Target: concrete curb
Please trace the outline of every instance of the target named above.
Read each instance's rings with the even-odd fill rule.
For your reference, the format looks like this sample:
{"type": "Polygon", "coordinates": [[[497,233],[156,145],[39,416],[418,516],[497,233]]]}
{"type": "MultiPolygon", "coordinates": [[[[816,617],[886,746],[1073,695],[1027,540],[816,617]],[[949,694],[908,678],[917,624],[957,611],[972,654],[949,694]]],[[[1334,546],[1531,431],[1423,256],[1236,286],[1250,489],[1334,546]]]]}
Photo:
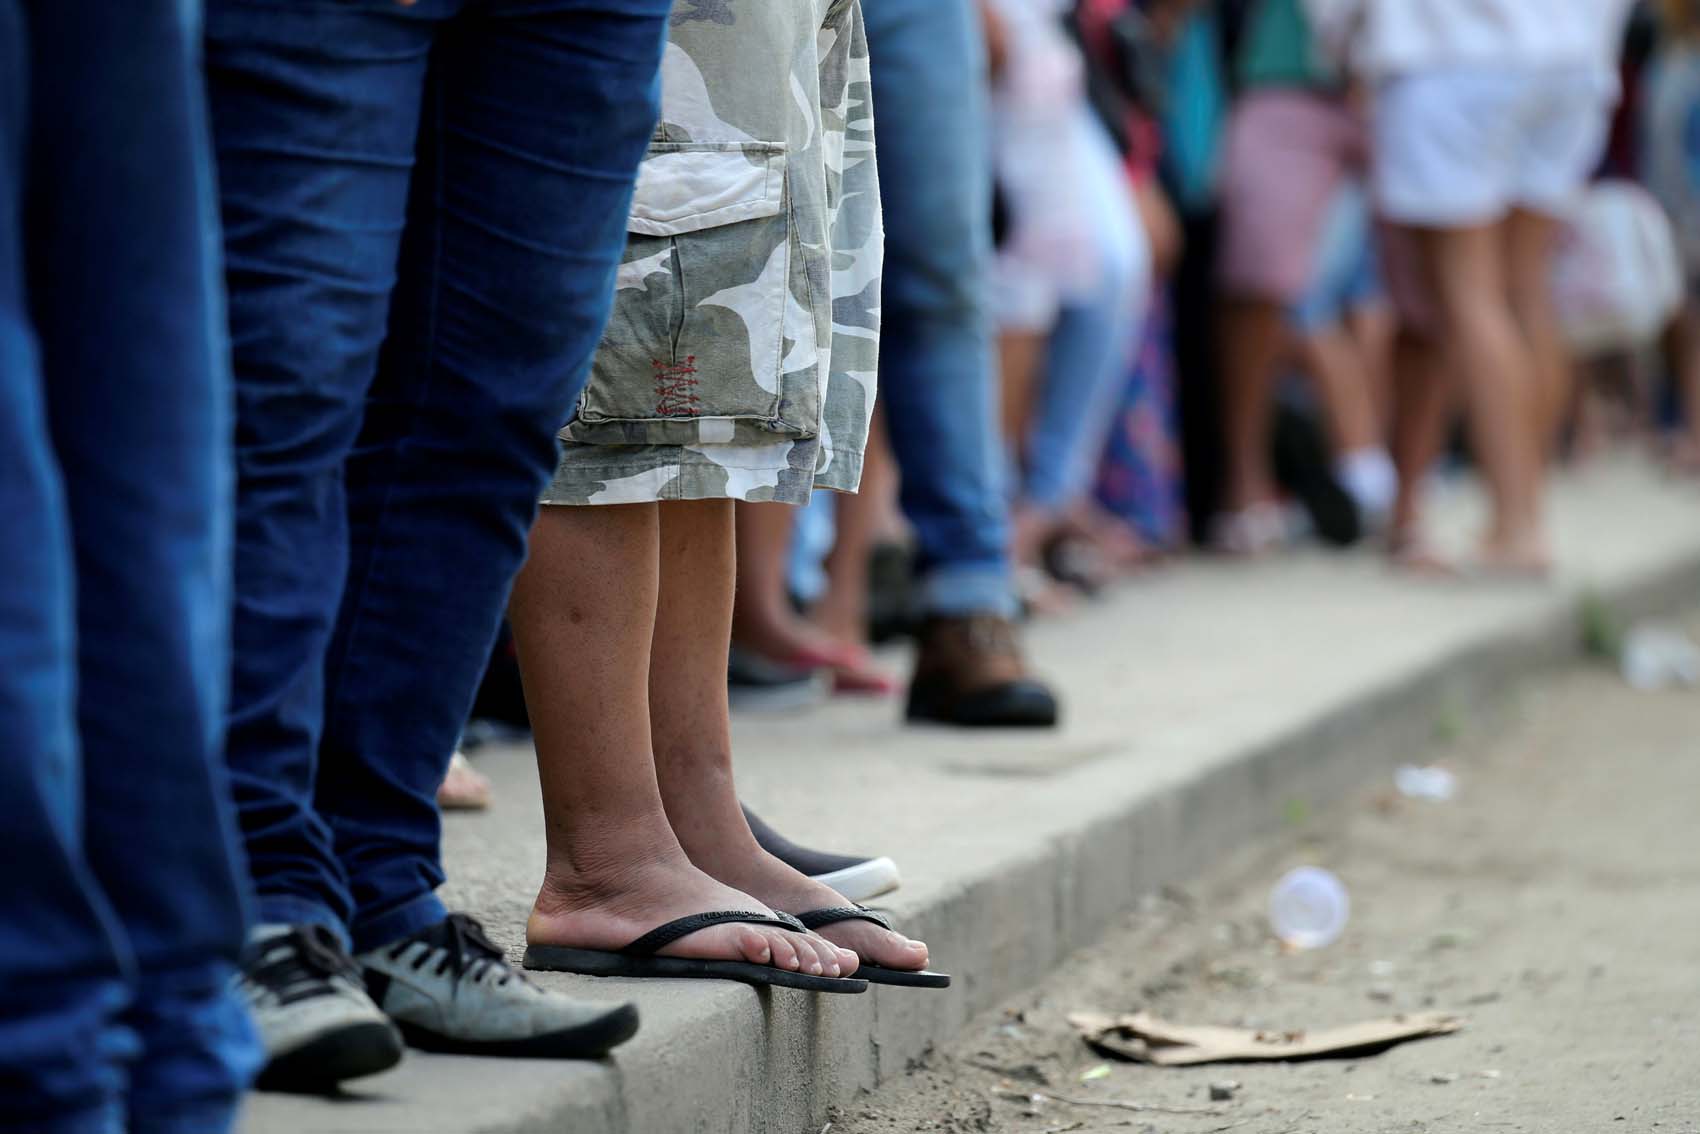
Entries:
{"type": "MultiPolygon", "coordinates": [[[[947,996],[883,990],[858,998],[820,998],[725,988],[669,1036],[649,1035],[621,1052],[615,1068],[592,1096],[566,1092],[547,1111],[477,1129],[495,1134],[568,1131],[578,1134],[667,1134],[671,1132],[817,1134],[835,1107],[846,1107],[958,1032],[969,1018],[1039,980],[1065,955],[1096,940],[1144,895],[1186,878],[1228,848],[1268,833],[1282,822],[1272,796],[1320,807],[1371,781],[1431,740],[1437,717],[1476,712],[1501,696],[1512,683],[1578,656],[1580,635],[1574,595],[1530,618],[1485,631],[1479,640],[1372,696],[1341,704],[1294,732],[1270,739],[1164,791],[1106,801],[1072,834],[983,865],[922,905],[902,907],[905,923],[952,961],[958,984],[947,996]]],[[[1700,555],[1597,595],[1625,618],[1672,610],[1700,595],[1700,555]]]]}
{"type": "MultiPolygon", "coordinates": [[[[1021,781],[978,830],[941,829],[924,844],[929,870],[898,894],[891,908],[957,979],[949,993],[880,989],[851,998],[693,982],[546,982],[589,997],[635,999],[645,1020],[640,1036],[600,1065],[415,1056],[344,1103],[263,1097],[245,1115],[245,1134],[407,1131],[411,1134],[818,1134],[833,1116],[958,1034],[970,1018],[1042,979],[1063,957],[1097,940],[1149,893],[1194,876],[1221,854],[1281,827],[1286,810],[1323,808],[1432,745],[1439,726],[1492,711],[1512,684],[1579,656],[1584,592],[1626,621],[1681,608],[1700,599],[1700,531],[1689,500],[1670,498],[1663,519],[1671,536],[1638,547],[1624,533],[1660,520],[1634,515],[1593,547],[1625,552],[1596,558],[1587,591],[1578,582],[1470,606],[1461,632],[1433,636],[1421,650],[1322,697],[1296,702],[1284,725],[1223,734],[1240,740],[1181,738],[1187,757],[1171,759],[1163,742],[1138,754],[1126,740],[1062,775],[1021,781]]],[[[529,898],[517,885],[494,886],[477,861],[464,861],[460,897],[475,896],[493,926],[522,925],[529,898]]],[[[1605,491],[1588,511],[1589,522],[1612,509],[1605,491]]],[[[519,853],[490,839],[489,856],[519,853]]],[[[532,822],[515,807],[504,823],[532,822]]],[[[923,843],[897,848],[915,856],[923,843]]]]}

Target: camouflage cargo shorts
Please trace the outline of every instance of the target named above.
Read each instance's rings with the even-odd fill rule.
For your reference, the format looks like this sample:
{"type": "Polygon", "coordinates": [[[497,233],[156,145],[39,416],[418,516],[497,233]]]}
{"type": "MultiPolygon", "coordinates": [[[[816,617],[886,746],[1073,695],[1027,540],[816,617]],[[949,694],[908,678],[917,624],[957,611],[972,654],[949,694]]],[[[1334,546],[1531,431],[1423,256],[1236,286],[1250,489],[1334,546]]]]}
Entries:
{"type": "Polygon", "coordinates": [[[804,504],[815,487],[856,490],[875,396],[882,234],[866,44],[858,0],[678,0],[663,66],[662,118],[639,174],[611,320],[597,353],[589,384],[561,437],[562,460],[542,499],[545,504],[607,504],[719,498],[804,504]]]}

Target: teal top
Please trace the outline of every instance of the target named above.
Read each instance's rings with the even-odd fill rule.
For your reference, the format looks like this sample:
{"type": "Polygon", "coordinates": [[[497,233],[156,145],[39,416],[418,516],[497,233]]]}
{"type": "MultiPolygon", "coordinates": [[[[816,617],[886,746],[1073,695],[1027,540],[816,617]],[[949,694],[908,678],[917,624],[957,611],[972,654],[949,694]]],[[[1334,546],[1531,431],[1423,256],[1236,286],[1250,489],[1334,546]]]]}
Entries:
{"type": "Polygon", "coordinates": [[[1238,80],[1244,90],[1261,87],[1336,88],[1341,84],[1338,71],[1320,51],[1298,0],[1261,0],[1253,11],[1241,45],[1237,62],[1238,80]]]}
{"type": "Polygon", "coordinates": [[[1163,172],[1178,209],[1189,216],[1209,208],[1215,197],[1218,162],[1228,98],[1218,30],[1209,6],[1201,6],[1188,17],[1179,34],[1171,54],[1168,103],[1163,118],[1163,172]]]}

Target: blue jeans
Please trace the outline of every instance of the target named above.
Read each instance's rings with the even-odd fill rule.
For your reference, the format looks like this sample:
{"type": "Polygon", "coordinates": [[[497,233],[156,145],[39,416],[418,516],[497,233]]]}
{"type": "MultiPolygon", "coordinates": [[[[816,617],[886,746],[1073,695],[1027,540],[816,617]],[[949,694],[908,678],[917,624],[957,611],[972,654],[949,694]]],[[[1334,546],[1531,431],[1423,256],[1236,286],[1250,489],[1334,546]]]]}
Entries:
{"type": "Polygon", "coordinates": [[[879,391],[901,477],[901,503],[917,535],[924,607],[934,614],[1013,613],[1016,607],[1009,564],[1007,503],[1002,490],[1002,449],[995,407],[995,378],[987,290],[991,250],[991,181],[983,47],[972,0],[863,0],[878,130],[878,160],[886,236],[879,391]]]}
{"type": "Polygon", "coordinates": [[[229,984],[245,931],[246,907],[226,778],[219,757],[228,669],[230,511],[229,384],[216,288],[216,229],[198,73],[198,5],[184,0],[0,0],[0,514],[5,522],[0,578],[0,863],[0,1129],[35,1134],[225,1130],[259,1059],[257,1039],[229,984]]]}
{"type": "Polygon", "coordinates": [[[227,746],[261,921],[326,924],[364,951],[440,921],[439,817],[433,798],[469,709],[556,450],[555,436],[577,400],[609,309],[636,169],[659,114],[658,77],[668,0],[419,0],[209,0],[207,62],[224,214],[237,397],[236,661],[227,746]]]}

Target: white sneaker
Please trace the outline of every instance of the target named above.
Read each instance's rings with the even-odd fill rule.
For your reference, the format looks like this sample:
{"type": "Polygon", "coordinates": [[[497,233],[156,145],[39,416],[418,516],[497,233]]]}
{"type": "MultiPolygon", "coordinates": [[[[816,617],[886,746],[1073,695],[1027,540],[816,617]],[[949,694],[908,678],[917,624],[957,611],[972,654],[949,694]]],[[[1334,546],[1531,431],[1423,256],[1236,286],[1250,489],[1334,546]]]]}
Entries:
{"type": "Polygon", "coordinates": [[[796,844],[775,830],[746,807],[744,815],[759,845],[766,851],[792,868],[833,889],[852,902],[864,902],[898,888],[902,882],[895,861],[886,856],[857,856],[818,851],[796,844]]]}
{"type": "Polygon", "coordinates": [[[267,924],[256,927],[249,935],[237,984],[259,1031],[269,1060],[256,1085],[266,1089],[325,1091],[343,1081],[377,1073],[396,1065],[404,1054],[400,1035],[365,991],[359,970],[334,933],[323,926],[267,924]]]}
{"type": "Polygon", "coordinates": [[[370,995],[399,1028],[409,1044],[426,1051],[527,1057],[598,1058],[636,1033],[639,1021],[635,1004],[582,1001],[538,987],[507,962],[502,951],[488,939],[478,921],[457,912],[411,936],[359,956],[370,995]]]}

